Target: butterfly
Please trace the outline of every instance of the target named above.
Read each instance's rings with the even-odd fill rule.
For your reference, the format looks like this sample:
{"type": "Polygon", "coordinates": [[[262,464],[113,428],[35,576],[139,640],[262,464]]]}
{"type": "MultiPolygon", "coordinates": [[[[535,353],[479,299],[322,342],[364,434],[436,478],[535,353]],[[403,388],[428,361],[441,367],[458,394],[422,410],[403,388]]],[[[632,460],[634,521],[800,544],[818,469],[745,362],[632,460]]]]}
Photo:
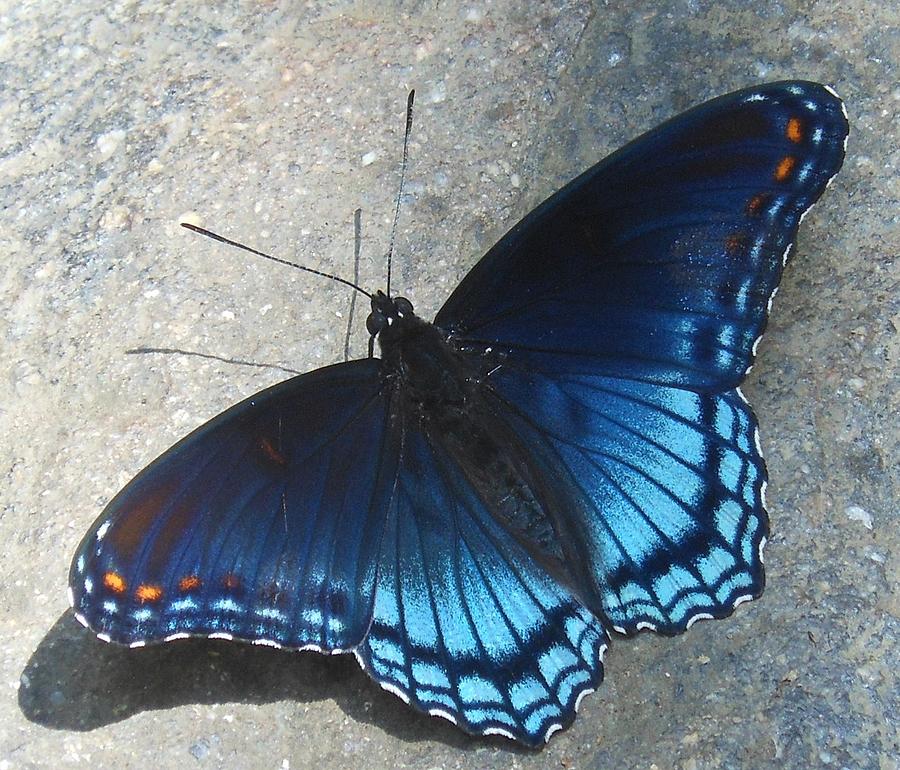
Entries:
{"type": "Polygon", "coordinates": [[[369,676],[418,710],[446,718],[473,735],[498,734],[535,747],[572,722],[581,698],[599,685],[611,632],[679,634],[700,618],[723,618],[764,591],[763,550],[769,528],[764,502],[766,475],[754,414],[738,388],[750,367],[799,222],[841,167],[849,128],[844,106],[831,89],[814,83],[795,81],[750,87],[697,106],[643,135],[582,174],[517,223],[464,277],[431,323],[417,317],[409,300],[379,291],[372,295],[367,328],[381,355],[320,368],[268,388],[220,414],[165,452],[116,495],[82,539],[70,569],[70,599],[76,618],[103,640],[133,646],[198,636],[325,653],[352,653],[369,676]]]}

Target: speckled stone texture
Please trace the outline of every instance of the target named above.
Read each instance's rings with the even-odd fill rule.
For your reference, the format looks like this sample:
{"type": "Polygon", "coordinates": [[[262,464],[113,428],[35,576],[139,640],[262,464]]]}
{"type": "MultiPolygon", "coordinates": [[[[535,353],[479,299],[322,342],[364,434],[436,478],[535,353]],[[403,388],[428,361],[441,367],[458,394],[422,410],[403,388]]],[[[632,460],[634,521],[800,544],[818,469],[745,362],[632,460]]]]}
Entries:
{"type": "MultiPolygon", "coordinates": [[[[109,2],[43,0],[0,7],[0,239],[4,253],[0,295],[0,543],[0,769],[33,767],[488,768],[896,768],[898,752],[898,331],[900,11],[895,3],[845,2],[531,2],[285,3],[109,2]],[[774,536],[767,550],[768,591],[728,620],[698,624],[680,638],[614,639],[601,691],[585,699],[575,725],[536,754],[502,741],[470,739],[442,720],[418,716],[368,680],[352,659],[192,641],[132,652],[102,644],[72,619],[65,596],[68,563],[79,538],[112,494],[148,461],[196,425],[247,394],[297,372],[342,359],[347,290],[206,241],[176,226],[183,216],[283,256],[346,275],[352,271],[353,210],[363,208],[362,282],[380,287],[397,183],[406,91],[414,86],[420,95],[397,243],[397,285],[427,318],[481,253],[521,216],[561,184],[633,136],[695,103],[752,83],[791,77],[830,82],[847,101],[852,130],[845,168],[805,222],[745,393],[757,409],[770,468],[769,502],[774,536]],[[212,356],[129,352],[139,348],[165,348],[212,356]]],[[[358,317],[353,351],[364,355],[366,339],[358,317]]]]}

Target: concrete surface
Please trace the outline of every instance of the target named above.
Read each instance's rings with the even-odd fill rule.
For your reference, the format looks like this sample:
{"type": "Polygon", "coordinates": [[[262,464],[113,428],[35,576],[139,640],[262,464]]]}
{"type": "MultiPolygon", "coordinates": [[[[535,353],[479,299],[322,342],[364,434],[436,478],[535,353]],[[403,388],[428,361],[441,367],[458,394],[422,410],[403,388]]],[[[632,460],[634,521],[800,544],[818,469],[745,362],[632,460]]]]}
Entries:
{"type": "MultiPolygon", "coordinates": [[[[33,767],[488,768],[896,768],[898,752],[898,301],[898,144],[900,12],[896,3],[836,2],[517,2],[288,3],[45,2],[0,6],[0,240],[4,252],[0,300],[0,471],[0,769],[33,767]],[[772,527],[766,595],[725,621],[699,624],[678,639],[613,640],[603,689],[584,701],[577,722],[539,754],[519,750],[502,740],[471,740],[441,720],[420,717],[366,679],[353,660],[192,641],[134,652],[104,645],[75,623],[65,600],[67,569],[76,543],[110,496],[139,469],[188,430],[242,397],[287,375],[341,359],[347,291],[201,239],[176,227],[183,215],[277,254],[346,275],[352,271],[353,209],[363,208],[363,283],[380,287],[395,193],[407,88],[419,89],[408,189],[397,239],[399,286],[428,317],[484,249],[547,194],[621,143],[692,104],[748,84],[798,76],[832,84],[846,100],[853,129],[844,171],[805,223],[746,393],[759,413],[769,466],[772,527]],[[167,348],[265,364],[264,369],[184,354],[129,354],[138,347],[167,348]]],[[[363,355],[366,341],[359,318],[354,351],[363,355]]]]}

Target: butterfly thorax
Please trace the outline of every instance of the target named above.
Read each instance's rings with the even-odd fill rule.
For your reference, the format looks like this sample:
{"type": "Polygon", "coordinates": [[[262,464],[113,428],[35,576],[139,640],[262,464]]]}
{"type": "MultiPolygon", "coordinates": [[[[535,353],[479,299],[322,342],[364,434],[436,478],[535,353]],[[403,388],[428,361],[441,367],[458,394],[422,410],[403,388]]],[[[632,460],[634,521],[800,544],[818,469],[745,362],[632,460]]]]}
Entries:
{"type": "MultiPolygon", "coordinates": [[[[381,325],[378,337],[382,355],[382,375],[387,383],[399,393],[408,406],[424,418],[457,412],[464,409],[476,386],[477,377],[470,363],[450,346],[443,331],[416,316],[410,303],[403,298],[390,299],[377,294],[373,301],[373,312],[368,319],[381,325]],[[385,313],[382,297],[390,303],[392,314],[385,313]]],[[[373,324],[367,323],[371,332],[373,324]]]]}

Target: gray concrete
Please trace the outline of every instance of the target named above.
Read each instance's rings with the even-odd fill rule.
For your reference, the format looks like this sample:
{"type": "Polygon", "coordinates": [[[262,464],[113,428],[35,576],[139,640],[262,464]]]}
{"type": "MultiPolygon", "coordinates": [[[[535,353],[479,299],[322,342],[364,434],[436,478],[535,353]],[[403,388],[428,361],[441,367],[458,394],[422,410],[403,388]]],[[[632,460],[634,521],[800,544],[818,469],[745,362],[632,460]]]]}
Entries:
{"type": "MultiPolygon", "coordinates": [[[[0,183],[2,190],[0,473],[0,770],[23,767],[506,768],[897,768],[898,698],[898,272],[898,9],[896,3],[834,2],[745,3],[698,0],[652,4],[567,2],[371,3],[47,2],[7,3],[0,13],[0,183]],[[207,242],[176,227],[182,215],[286,257],[345,274],[352,269],[352,211],[364,209],[363,282],[380,287],[397,177],[406,90],[420,91],[405,205],[398,235],[399,285],[427,316],[488,245],[556,187],[634,135],[696,102],[750,83],[798,76],[832,83],[847,100],[853,130],[844,171],[805,223],[746,393],[758,412],[770,468],[771,541],[766,595],[725,621],[698,624],[679,639],[616,640],[607,658],[607,681],[583,706],[575,725],[538,754],[517,750],[503,740],[471,740],[440,720],[418,716],[369,681],[352,660],[195,641],[132,652],[101,644],[73,620],[64,597],[70,557],[82,534],[112,494],[157,453],[230,403],[287,375],[341,359],[347,291],[207,242]],[[137,347],[174,348],[273,365],[257,368],[178,354],[128,354],[137,347]]],[[[360,323],[354,352],[366,347],[360,323]]]]}

